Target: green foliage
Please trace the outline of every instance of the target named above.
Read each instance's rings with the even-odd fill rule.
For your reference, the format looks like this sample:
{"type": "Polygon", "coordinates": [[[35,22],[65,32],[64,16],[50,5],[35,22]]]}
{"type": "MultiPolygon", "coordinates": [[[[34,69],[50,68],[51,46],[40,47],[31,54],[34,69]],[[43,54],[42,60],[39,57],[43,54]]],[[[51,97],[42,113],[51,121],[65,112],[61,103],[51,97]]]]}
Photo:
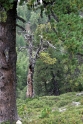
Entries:
{"type": "MultiPolygon", "coordinates": [[[[10,124],[10,122],[8,121],[6,122],[0,123],[3,124],[10,124]]],[[[15,124],[15,122],[12,122],[12,124],[15,124]]]]}
{"type": "Polygon", "coordinates": [[[0,22],[6,22],[7,16],[7,12],[10,8],[11,10],[13,6],[12,2],[13,4],[13,0],[6,0],[8,1],[4,0],[0,0],[0,22]]]}
{"type": "Polygon", "coordinates": [[[5,10],[7,11],[12,8],[12,4],[13,5],[12,3],[14,2],[14,0],[10,0],[4,1],[6,0],[0,0],[0,3],[5,10]]]}
{"type": "Polygon", "coordinates": [[[40,60],[42,59],[38,59],[38,61],[36,63],[37,66],[35,68],[34,81],[35,94],[38,95],[43,95],[48,94],[48,92],[51,86],[48,85],[50,85],[50,81],[52,77],[51,78],[51,73],[50,68],[54,65],[50,65],[45,63],[40,60]]]}
{"type": "MultiPolygon", "coordinates": [[[[64,0],[59,0],[61,1],[56,0],[56,3],[52,6],[52,10],[59,20],[59,22],[56,22],[52,17],[50,21],[50,26],[48,26],[44,24],[38,25],[37,29],[36,30],[36,35],[41,34],[42,34],[44,39],[50,41],[56,48],[56,50],[54,52],[51,48],[48,50],[48,54],[49,53],[57,59],[57,62],[50,68],[50,65],[48,68],[50,69],[45,69],[46,65],[44,63],[44,67],[42,66],[43,62],[42,65],[39,60],[39,62],[41,66],[41,69],[40,67],[38,63],[37,64],[38,67],[37,68],[38,73],[36,71],[35,76],[35,82],[37,88],[37,85],[39,90],[36,89],[38,92],[39,93],[47,90],[44,88],[45,86],[46,83],[47,87],[48,90],[48,85],[49,84],[52,89],[54,88],[52,87],[53,81],[53,76],[50,72],[50,76],[48,74],[44,76],[43,73],[45,74],[47,70],[54,73],[55,75],[55,80],[57,83],[59,88],[59,92],[61,93],[71,91],[75,91],[82,90],[82,73],[81,68],[82,70],[82,65],[80,60],[78,56],[77,58],[77,54],[80,53],[82,54],[83,52],[82,45],[83,47],[83,37],[82,35],[83,31],[82,27],[83,23],[83,18],[80,18],[79,12],[81,11],[83,5],[81,0],[80,1],[76,0],[71,1],[71,0],[68,1],[64,0]],[[56,31],[58,33],[56,33],[52,30],[53,28],[53,26],[56,31]],[[40,73],[39,77],[36,78],[37,74],[40,73]],[[79,65],[80,63],[80,67],[79,69],[79,65]],[[46,82],[50,82],[48,84],[46,82]],[[41,90],[40,88],[40,87],[42,88],[41,90]],[[44,81],[43,79],[44,77],[44,81]],[[43,87],[44,89],[43,91],[43,87]],[[41,75],[43,76],[40,76],[41,75]],[[48,77],[48,80],[47,78],[48,77]],[[49,78],[50,77],[50,80],[49,78]]],[[[47,15],[52,13],[50,11],[51,7],[49,4],[50,8],[46,8],[47,14],[47,15]]],[[[83,58],[82,56],[81,59],[83,58]]]]}
{"type": "MultiPolygon", "coordinates": [[[[23,90],[27,83],[27,72],[28,62],[28,58],[26,57],[27,55],[26,51],[22,52],[18,52],[17,63],[17,85],[18,89],[23,90]],[[27,64],[26,65],[26,63],[27,63],[27,64]]],[[[18,90],[18,92],[19,92],[19,91],[18,90]]],[[[18,94],[19,96],[19,93],[18,94]]]]}
{"type": "Polygon", "coordinates": [[[1,123],[2,124],[9,124],[9,122],[7,122],[3,123],[5,122],[1,123]]]}
{"type": "MultiPolygon", "coordinates": [[[[21,6],[18,5],[17,8],[17,14],[24,19],[25,19],[26,22],[28,20],[30,15],[30,11],[27,9],[27,5],[25,4],[21,6]]],[[[16,22],[21,23],[21,21],[19,20],[16,22]]]]}
{"type": "MultiPolygon", "coordinates": [[[[17,91],[16,91],[16,96],[17,96],[17,98],[21,99],[23,100],[26,99],[26,91],[27,91],[27,86],[26,85],[23,85],[20,89],[19,84],[18,84],[17,91]]],[[[26,80],[26,79],[25,79],[26,80]]],[[[19,82],[18,83],[19,83],[19,82]]]]}
{"type": "Polygon", "coordinates": [[[41,57],[42,61],[48,64],[55,64],[56,62],[56,58],[51,58],[49,54],[44,52],[41,52],[40,55],[40,59],[41,57]]]}
{"type": "Polygon", "coordinates": [[[73,101],[82,103],[83,96],[81,95],[82,96],[77,96],[75,92],[70,92],[72,93],[63,94],[59,96],[46,96],[40,97],[29,99],[24,100],[18,99],[17,102],[18,113],[21,118],[23,123],[31,124],[35,123],[33,124],[58,124],[56,123],[64,124],[62,123],[66,124],[68,123],[69,124],[82,124],[82,120],[83,112],[82,104],[81,104],[78,106],[72,105],[72,103],[73,101]],[[64,109],[62,108],[66,108],[66,110],[62,112],[59,111],[59,109],[64,109]]]}
{"type": "Polygon", "coordinates": [[[32,30],[36,29],[36,27],[38,24],[39,12],[37,15],[37,13],[33,11],[32,10],[30,19],[29,22],[30,20],[32,30]]]}
{"type": "Polygon", "coordinates": [[[17,48],[20,48],[26,46],[26,43],[23,35],[18,35],[17,33],[16,38],[16,44],[17,48]]]}
{"type": "Polygon", "coordinates": [[[50,109],[48,108],[44,108],[41,112],[40,116],[38,117],[40,118],[44,118],[49,117],[50,111],[50,109]]]}
{"type": "MultiPolygon", "coordinates": [[[[80,56],[77,54],[82,54],[83,52],[82,45],[83,47],[83,35],[82,37],[83,31],[82,27],[83,23],[83,18],[80,18],[80,17],[79,13],[83,11],[82,8],[83,5],[82,0],[72,0],[74,1],[68,0],[70,1],[64,0],[56,0],[56,5],[54,1],[54,3],[53,6],[49,5],[48,4],[44,10],[44,12],[43,19],[40,18],[40,11],[39,9],[34,11],[27,10],[26,5],[25,3],[22,7],[18,5],[17,11],[18,9],[18,14],[22,17],[26,19],[27,22],[31,21],[30,22],[31,31],[34,33],[34,40],[35,42],[33,43],[36,48],[39,46],[39,39],[40,41],[39,35],[41,35],[43,36],[43,40],[48,41],[57,49],[54,49],[47,46],[49,45],[45,43],[44,45],[46,49],[42,52],[41,52],[39,57],[40,57],[37,61],[35,70],[34,81],[34,86],[36,95],[42,95],[55,94],[56,96],[55,92],[58,88],[60,94],[63,93],[71,91],[81,91],[83,87],[82,79],[82,64],[81,59],[83,59],[83,57],[82,56],[80,60],[80,56]],[[57,17],[59,21],[58,22],[54,19],[52,14],[51,13],[51,8],[55,16],[57,16],[57,17]],[[52,19],[48,20],[47,17],[50,13],[52,19]],[[57,30],[56,31],[55,33],[53,29],[57,30]],[[53,84],[56,83],[56,85],[53,84]]],[[[17,45],[19,46],[23,46],[23,40],[22,36],[17,35],[18,42],[17,45]]],[[[32,1],[30,0],[29,3],[31,6],[34,1],[35,0],[32,1]]],[[[20,21],[18,23],[24,26],[20,21]]],[[[65,100],[64,103],[62,104],[65,104],[65,100]]]]}
{"type": "Polygon", "coordinates": [[[17,51],[17,56],[18,54],[17,59],[16,69],[17,77],[17,91],[16,92],[17,98],[26,99],[26,95],[27,87],[26,88],[27,82],[27,78],[28,64],[28,60],[26,51],[24,50],[25,51],[20,52],[22,51],[18,52],[17,51]]]}

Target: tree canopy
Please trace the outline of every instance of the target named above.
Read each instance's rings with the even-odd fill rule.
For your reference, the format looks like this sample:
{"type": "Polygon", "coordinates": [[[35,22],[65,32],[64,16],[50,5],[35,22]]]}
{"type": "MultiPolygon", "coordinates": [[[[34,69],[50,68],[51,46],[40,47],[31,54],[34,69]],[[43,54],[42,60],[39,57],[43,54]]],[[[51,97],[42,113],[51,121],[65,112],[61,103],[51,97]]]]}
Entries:
{"type": "MultiPolygon", "coordinates": [[[[31,29],[34,34],[34,47],[38,47],[39,45],[40,36],[38,35],[42,35],[44,43],[43,46],[44,47],[43,51],[40,52],[39,57],[36,64],[34,78],[34,85],[37,94],[40,95],[45,93],[50,94],[57,94],[65,92],[72,91],[82,90],[82,81],[81,83],[82,77],[82,72],[80,69],[81,66],[82,68],[82,61],[81,63],[82,57],[82,53],[83,53],[82,49],[83,41],[82,43],[83,35],[82,37],[83,28],[82,30],[83,19],[80,15],[81,12],[82,14],[82,1],[75,0],[71,1],[72,0],[67,1],[65,0],[60,1],[56,0],[56,1],[46,1],[48,2],[47,6],[42,0],[42,5],[36,5],[32,6],[32,4],[28,3],[29,8],[28,13],[29,13],[26,22],[30,22],[31,29]],[[41,16],[41,6],[43,7],[43,12],[42,14],[43,18],[40,18],[41,16]],[[50,4],[50,2],[54,3],[52,4],[50,4]],[[43,76],[46,74],[48,76],[43,76]],[[55,92],[58,90],[58,93],[55,92]],[[40,91],[40,87],[42,87],[41,89],[40,91]],[[31,8],[32,10],[32,11],[30,10],[31,8]]],[[[22,8],[21,7],[20,14],[22,10],[22,8]]],[[[20,5],[19,8],[20,10],[20,5]]]]}

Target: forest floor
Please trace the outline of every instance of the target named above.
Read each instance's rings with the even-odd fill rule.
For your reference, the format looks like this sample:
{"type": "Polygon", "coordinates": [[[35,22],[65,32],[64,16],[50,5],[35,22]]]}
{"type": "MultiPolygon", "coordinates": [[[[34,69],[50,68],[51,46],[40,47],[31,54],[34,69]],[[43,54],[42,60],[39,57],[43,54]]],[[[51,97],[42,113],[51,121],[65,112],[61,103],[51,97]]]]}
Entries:
{"type": "Polygon", "coordinates": [[[47,96],[32,98],[33,99],[28,98],[24,100],[18,99],[17,101],[17,105],[19,117],[20,117],[23,124],[83,124],[83,92],[79,93],[75,92],[69,92],[71,93],[66,93],[59,96],[47,96]]]}

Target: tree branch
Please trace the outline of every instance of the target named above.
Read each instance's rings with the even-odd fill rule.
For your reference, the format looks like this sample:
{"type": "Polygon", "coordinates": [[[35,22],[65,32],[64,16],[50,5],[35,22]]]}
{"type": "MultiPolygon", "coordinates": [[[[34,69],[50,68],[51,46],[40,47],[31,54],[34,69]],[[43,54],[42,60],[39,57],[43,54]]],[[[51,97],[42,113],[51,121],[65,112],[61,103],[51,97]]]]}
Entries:
{"type": "MultiPolygon", "coordinates": [[[[51,26],[53,31],[57,34],[57,32],[54,27],[51,26]]],[[[48,16],[49,22],[51,20],[51,16],[49,14],[48,16]]]]}
{"type": "Polygon", "coordinates": [[[19,47],[18,50],[21,51],[26,49],[28,47],[24,46],[26,47],[19,47]]]}
{"type": "Polygon", "coordinates": [[[55,45],[54,47],[53,44],[52,45],[49,41],[46,41],[50,47],[53,47],[51,48],[56,49],[55,45]]]}
{"type": "Polygon", "coordinates": [[[42,49],[43,41],[41,37],[40,42],[40,43],[39,47],[36,52],[34,59],[36,60],[38,56],[41,49],[42,49]]]}
{"type": "Polygon", "coordinates": [[[83,54],[81,53],[77,53],[77,55],[83,56],[83,54]]]}
{"type": "Polygon", "coordinates": [[[20,28],[21,28],[21,29],[26,31],[25,28],[24,28],[18,24],[15,25],[20,28]]]}
{"type": "Polygon", "coordinates": [[[56,21],[59,22],[59,20],[57,16],[56,16],[52,10],[51,8],[51,14],[56,21]]]}
{"type": "Polygon", "coordinates": [[[48,1],[44,0],[42,0],[44,7],[47,7],[49,5],[53,5],[55,2],[55,0],[48,1]]]}
{"type": "Polygon", "coordinates": [[[17,15],[16,19],[17,18],[18,19],[24,23],[27,22],[25,20],[17,15]]]}

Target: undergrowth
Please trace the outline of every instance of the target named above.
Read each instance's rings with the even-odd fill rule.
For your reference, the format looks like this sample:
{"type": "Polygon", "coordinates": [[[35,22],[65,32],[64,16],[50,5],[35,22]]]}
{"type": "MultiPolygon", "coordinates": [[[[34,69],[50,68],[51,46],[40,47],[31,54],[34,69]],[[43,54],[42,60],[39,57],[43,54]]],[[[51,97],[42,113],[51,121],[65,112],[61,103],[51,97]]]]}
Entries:
{"type": "Polygon", "coordinates": [[[69,93],[63,94],[59,96],[46,96],[34,98],[30,99],[31,98],[24,100],[18,99],[17,102],[18,113],[20,118],[21,118],[23,124],[83,124],[83,96],[81,95],[82,96],[77,96],[75,92],[73,92],[69,93]],[[78,106],[72,104],[73,100],[75,102],[80,102],[80,105],[78,106]],[[60,108],[63,111],[59,111],[60,108]]]}

